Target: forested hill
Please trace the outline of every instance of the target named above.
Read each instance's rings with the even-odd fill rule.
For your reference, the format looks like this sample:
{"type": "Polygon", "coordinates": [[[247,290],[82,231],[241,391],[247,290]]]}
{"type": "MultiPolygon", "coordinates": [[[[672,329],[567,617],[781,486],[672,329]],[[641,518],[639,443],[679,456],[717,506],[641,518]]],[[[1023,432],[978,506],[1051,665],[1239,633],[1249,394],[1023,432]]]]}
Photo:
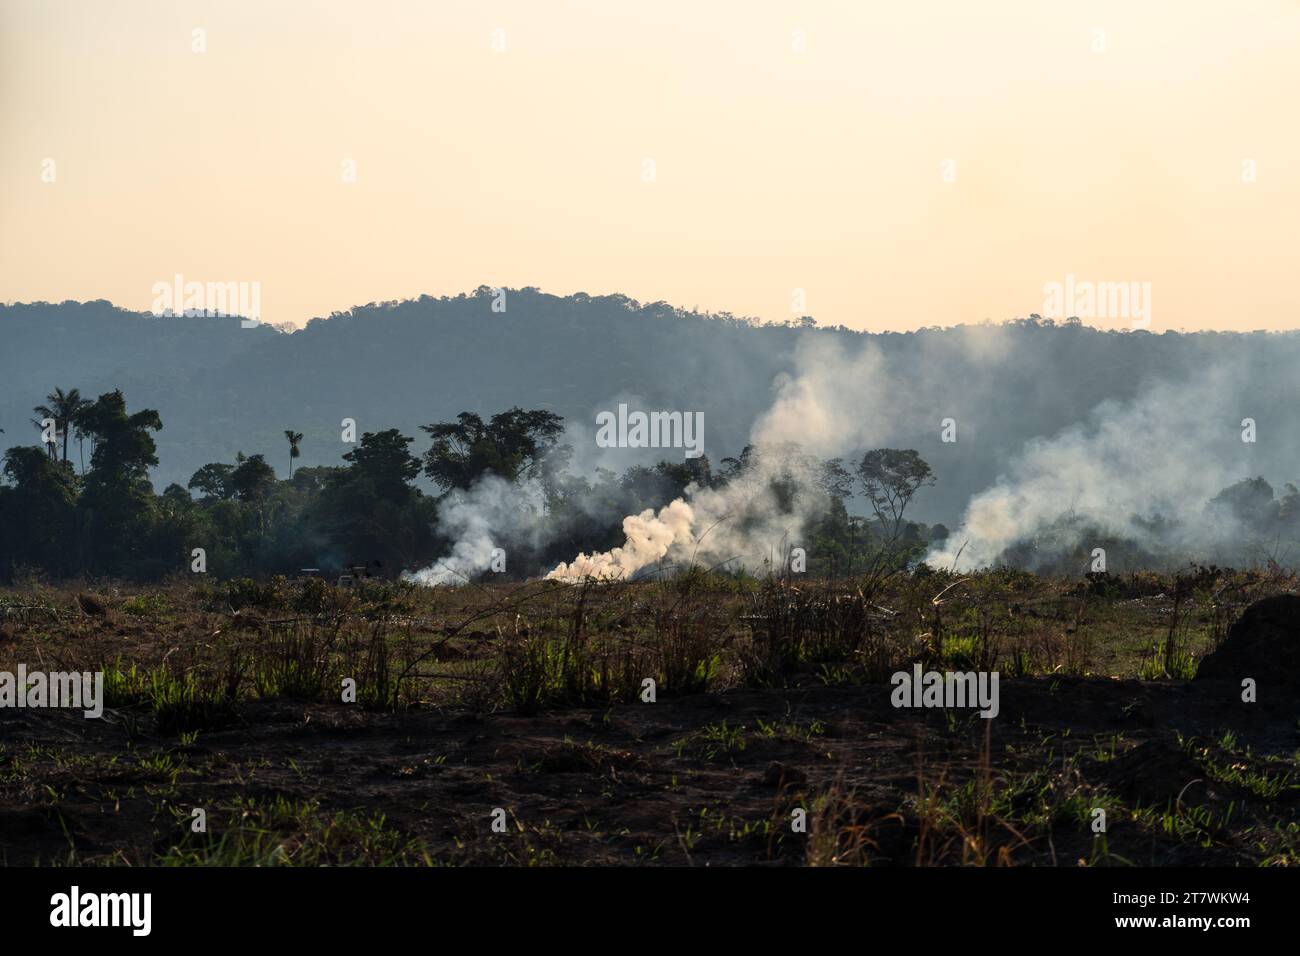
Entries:
{"type": "MultiPolygon", "coordinates": [[[[881,335],[817,327],[809,320],[766,326],[727,315],[704,315],[616,296],[553,296],[531,289],[508,291],[505,312],[493,312],[490,289],[465,295],[373,304],[316,320],[290,335],[267,326],[245,329],[233,318],[161,317],[118,310],[106,301],[0,305],[0,422],[2,446],[37,442],[32,411],[57,386],[89,396],[121,388],[132,409],[157,408],[165,427],[156,435],[161,465],[153,473],[155,488],[186,480],[202,464],[261,452],[279,471],[287,468],[286,428],[304,433],[298,465],[340,464],[339,422],[355,418],[359,432],[395,427],[425,443],[417,427],[468,410],[489,414],[514,406],[549,409],[572,421],[592,423],[596,412],[628,400],[645,408],[703,411],[706,453],[714,462],[740,451],[756,418],[772,404],[774,379],[796,373],[799,348],[832,341],[853,355],[872,342],[880,348],[893,381],[918,383],[917,401],[944,396],[920,422],[907,425],[892,443],[917,449],[937,466],[938,484],[928,492],[919,512],[935,520],[954,520],[970,495],[989,484],[1026,440],[1078,423],[1101,401],[1131,399],[1148,378],[1189,379],[1214,362],[1243,362],[1257,406],[1295,405],[1300,379],[1300,335],[1108,333],[1073,324],[1020,320],[1001,327],[991,341],[968,326],[881,335]],[[936,455],[942,408],[972,424],[955,454],[936,455]]],[[[869,416],[882,411],[864,406],[853,413],[869,416]]]]}

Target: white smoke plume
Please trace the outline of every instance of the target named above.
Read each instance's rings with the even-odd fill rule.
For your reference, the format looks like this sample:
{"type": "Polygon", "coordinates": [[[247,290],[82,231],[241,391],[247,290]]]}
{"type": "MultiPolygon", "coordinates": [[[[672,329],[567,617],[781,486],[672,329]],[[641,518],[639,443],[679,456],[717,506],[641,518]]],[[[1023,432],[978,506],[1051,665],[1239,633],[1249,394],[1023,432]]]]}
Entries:
{"type": "MultiPolygon", "coordinates": [[[[925,558],[933,567],[979,568],[1006,560],[1009,549],[1024,559],[1024,544],[1031,541],[1028,562],[1090,544],[1082,536],[1102,533],[1130,540],[1147,552],[1176,560],[1232,560],[1248,544],[1249,527],[1205,504],[1225,487],[1258,474],[1286,480],[1300,471],[1300,441],[1279,415],[1300,396],[1284,357],[1266,344],[1246,350],[1229,340],[1209,341],[1159,373],[1134,369],[1143,386],[1127,388],[1131,399],[1078,406],[1083,396],[1061,393],[1059,381],[1029,371],[1062,366],[1060,331],[1030,338],[1004,326],[975,326],[916,336],[904,361],[869,341],[861,348],[844,348],[834,336],[815,334],[800,338],[792,374],[777,377],[772,403],[751,428],[750,444],[772,450],[792,442],[817,458],[842,457],[850,470],[864,450],[882,447],[917,448],[931,464],[951,508],[963,508],[960,526],[925,558]],[[1020,432],[1075,414],[1076,423],[1025,441],[1008,439],[1007,418],[1014,415],[1020,432]],[[1254,415],[1262,424],[1259,444],[1241,441],[1241,421],[1254,415]],[[958,442],[940,444],[941,421],[958,421],[958,442]],[[971,449],[979,449],[999,470],[977,471],[971,449]]],[[[757,465],[721,489],[691,485],[680,500],[623,519],[624,545],[602,553],[582,554],[555,567],[547,577],[571,581],[589,576],[631,579],[650,570],[687,565],[773,567],[799,544],[809,519],[821,513],[826,500],[813,473],[779,454],[759,455],[757,465]],[[796,490],[778,500],[773,478],[796,490]]],[[[521,490],[501,483],[489,498],[497,504],[484,509],[471,500],[442,520],[444,532],[466,531],[447,561],[459,570],[482,568],[484,545],[504,529],[518,534],[521,490]]],[[[426,570],[421,580],[447,580],[426,570]]],[[[525,530],[540,535],[536,519],[525,530]]]]}
{"type": "MultiPolygon", "coordinates": [[[[623,518],[624,544],[609,551],[580,555],[555,567],[546,577],[574,581],[589,576],[628,580],[653,567],[688,565],[774,567],[785,561],[789,548],[799,545],[807,519],[823,513],[826,499],[808,462],[780,454],[779,449],[797,446],[804,453],[825,458],[878,446],[894,435],[929,424],[929,412],[915,401],[919,393],[939,394],[953,387],[953,376],[945,373],[942,354],[899,377],[892,374],[880,349],[871,343],[850,351],[825,335],[801,338],[795,354],[795,375],[780,375],[773,385],[774,402],[751,428],[750,444],[773,453],[757,455],[756,465],[721,489],[691,485],[684,496],[662,507],[623,518]],[[780,498],[772,482],[785,483],[788,493],[780,498]]],[[[519,533],[518,511],[536,514],[524,529],[535,538],[541,535],[540,494],[523,493],[501,481],[455,501],[440,518],[440,531],[459,537],[451,555],[410,577],[426,584],[456,583],[486,568],[493,543],[519,533]],[[509,501],[532,497],[534,504],[511,507],[509,501]]],[[[991,363],[1006,357],[1002,331],[993,325],[955,330],[953,341],[935,348],[958,349],[965,358],[991,363]]],[[[571,422],[566,435],[581,452],[588,429],[571,422]]],[[[577,463],[612,463],[579,453],[577,463]]]]}
{"type": "Polygon", "coordinates": [[[583,555],[550,571],[549,578],[573,581],[587,576],[629,578],[656,561],[665,560],[673,565],[742,566],[752,569],[780,567],[792,547],[799,546],[808,520],[823,513],[827,498],[817,482],[812,463],[780,452],[795,447],[802,453],[824,458],[878,445],[906,423],[917,423],[920,410],[906,401],[913,389],[901,390],[878,348],[870,344],[852,353],[825,336],[802,339],[795,355],[796,374],[778,376],[773,404],[751,428],[750,443],[760,450],[755,467],[720,489],[689,486],[684,499],[678,499],[654,514],[650,510],[623,520],[628,543],[603,554],[583,555]],[[795,489],[791,499],[779,500],[774,481],[795,489]]]}
{"type": "Polygon", "coordinates": [[[759,455],[755,465],[721,489],[689,485],[685,497],[674,500],[656,513],[650,510],[623,519],[625,544],[604,553],[580,554],[571,562],[561,563],[546,576],[551,579],[573,581],[589,577],[629,580],[661,562],[672,568],[694,565],[709,567],[775,567],[786,560],[788,548],[800,544],[799,535],[808,518],[824,509],[825,498],[806,466],[779,454],[759,455]],[[772,482],[785,482],[790,490],[783,496],[772,482]]]}
{"type": "Polygon", "coordinates": [[[1049,532],[1055,550],[1089,544],[1078,535],[1101,532],[1132,540],[1186,560],[1206,560],[1227,550],[1240,551],[1249,532],[1228,514],[1204,507],[1218,491],[1250,474],[1259,463],[1253,444],[1241,440],[1243,368],[1220,364],[1191,381],[1153,383],[1132,403],[1102,403],[1085,420],[1053,437],[1029,442],[996,483],[971,499],[960,527],[925,559],[929,565],[965,571],[997,563],[1008,549],[1049,532]]]}
{"type": "Polygon", "coordinates": [[[720,488],[689,485],[684,496],[659,509],[624,518],[625,545],[602,553],[578,555],[572,562],[561,563],[546,576],[551,579],[573,581],[588,577],[630,580],[644,570],[663,562],[675,569],[683,566],[777,568],[785,562],[790,548],[800,545],[802,530],[810,518],[824,512],[828,497],[816,480],[816,462],[794,451],[792,443],[770,439],[777,432],[756,426],[752,443],[758,449],[749,468],[720,488]]]}
{"type": "Polygon", "coordinates": [[[451,551],[428,567],[414,572],[403,572],[403,579],[426,585],[454,585],[464,583],[491,568],[494,550],[513,542],[534,539],[539,534],[544,508],[544,492],[535,479],[517,485],[490,473],[474,484],[467,492],[455,491],[439,505],[438,531],[455,542],[451,551]]]}
{"type": "Polygon", "coordinates": [[[624,518],[622,525],[626,541],[624,545],[602,553],[581,553],[570,562],[559,564],[547,577],[562,580],[580,580],[587,577],[621,579],[629,579],[643,568],[665,558],[669,553],[687,548],[693,543],[692,530],[695,520],[693,508],[681,499],[676,499],[656,513],[651,509],[624,518]]]}

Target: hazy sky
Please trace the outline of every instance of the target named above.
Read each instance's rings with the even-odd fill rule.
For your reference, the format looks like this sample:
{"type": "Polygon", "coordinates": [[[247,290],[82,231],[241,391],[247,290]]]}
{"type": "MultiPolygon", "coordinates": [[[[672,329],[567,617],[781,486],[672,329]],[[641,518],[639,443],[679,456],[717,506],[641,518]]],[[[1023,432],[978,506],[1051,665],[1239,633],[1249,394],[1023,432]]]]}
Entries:
{"type": "MultiPolygon", "coordinates": [[[[792,2],[327,0],[0,0],[0,300],[103,299],[148,310],[157,281],[261,282],[262,318],[292,324],[368,301],[465,292],[481,284],[606,293],[782,320],[801,310],[827,324],[893,330],[1044,313],[1047,283],[1138,283],[1132,302],[1150,303],[1150,328],[1300,328],[1300,3],[1290,0],[792,2]]],[[[1142,317],[1098,315],[1091,324],[1125,328],[1142,317]]]]}

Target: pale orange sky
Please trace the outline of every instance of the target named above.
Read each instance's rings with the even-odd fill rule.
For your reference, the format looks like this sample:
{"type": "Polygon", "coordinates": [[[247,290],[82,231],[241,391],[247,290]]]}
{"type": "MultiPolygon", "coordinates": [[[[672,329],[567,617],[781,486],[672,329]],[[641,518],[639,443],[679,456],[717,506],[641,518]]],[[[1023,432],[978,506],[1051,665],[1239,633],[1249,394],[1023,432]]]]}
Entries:
{"type": "Polygon", "coordinates": [[[0,0],[0,300],[108,299],[127,308],[149,309],[157,281],[260,282],[264,320],[295,323],[368,301],[465,292],[481,284],[606,293],[777,320],[790,319],[796,289],[819,322],[880,331],[1043,313],[1047,282],[1150,282],[1152,328],[1300,328],[1300,122],[1300,3],[1288,0],[794,2],[536,1],[0,0]],[[194,29],[206,30],[206,52],[192,52],[194,29]],[[643,182],[644,160],[654,160],[656,181],[643,182]],[[341,176],[347,159],[356,162],[356,183],[341,176]],[[1245,161],[1254,161],[1256,182],[1242,182],[1245,161]]]}

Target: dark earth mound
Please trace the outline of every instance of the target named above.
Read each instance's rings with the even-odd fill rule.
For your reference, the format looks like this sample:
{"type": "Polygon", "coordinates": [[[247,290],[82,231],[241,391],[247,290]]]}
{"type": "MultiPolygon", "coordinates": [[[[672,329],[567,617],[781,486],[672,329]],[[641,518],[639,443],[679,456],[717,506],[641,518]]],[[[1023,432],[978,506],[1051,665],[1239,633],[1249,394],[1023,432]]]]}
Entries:
{"type": "Polygon", "coordinates": [[[1202,659],[1195,678],[1239,681],[1251,677],[1260,685],[1300,686],[1300,596],[1285,594],[1263,599],[1249,606],[1232,628],[1222,645],[1202,659]]]}
{"type": "Polygon", "coordinates": [[[1131,750],[1118,756],[1104,768],[1103,781],[1116,793],[1133,804],[1162,807],[1185,803],[1195,805],[1218,798],[1218,792],[1207,785],[1207,774],[1185,749],[1164,738],[1154,738],[1139,744],[1131,750]]]}

